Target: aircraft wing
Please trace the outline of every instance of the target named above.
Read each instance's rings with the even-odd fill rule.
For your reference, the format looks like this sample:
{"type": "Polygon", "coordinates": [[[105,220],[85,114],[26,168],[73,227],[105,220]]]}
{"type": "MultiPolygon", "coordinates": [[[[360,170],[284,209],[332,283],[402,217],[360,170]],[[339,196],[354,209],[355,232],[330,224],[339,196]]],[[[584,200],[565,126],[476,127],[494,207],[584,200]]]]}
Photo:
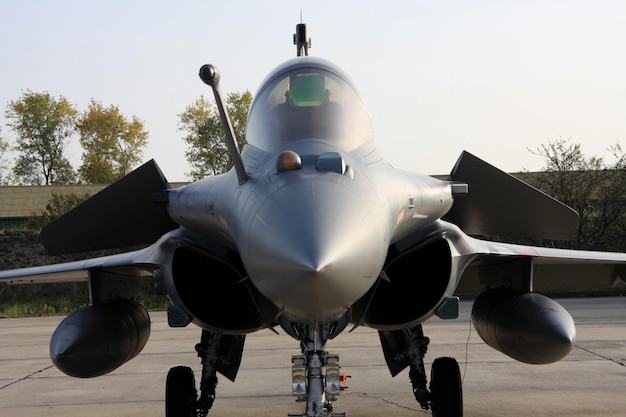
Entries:
{"type": "Polygon", "coordinates": [[[159,254],[164,255],[163,247],[155,243],[158,239],[179,226],[168,217],[165,204],[159,204],[170,186],[154,160],[151,160],[82,203],[44,227],[41,233],[41,241],[47,252],[52,255],[58,255],[114,248],[129,248],[128,252],[69,262],[33,267],[0,271],[0,283],[11,284],[19,284],[87,281],[96,271],[102,275],[122,277],[137,277],[150,276],[159,264],[155,257],[159,254]],[[146,247],[138,250],[129,250],[140,245],[146,247]]]}
{"type": "Polygon", "coordinates": [[[89,270],[99,270],[109,272],[121,276],[151,276],[153,271],[156,266],[153,254],[153,247],[151,246],[140,250],[101,257],[56,264],[8,270],[0,271],[0,283],[13,284],[51,283],[66,282],[87,281],[89,270]]]}
{"type": "Polygon", "coordinates": [[[464,244],[471,248],[467,253],[471,260],[461,278],[458,291],[465,292],[470,288],[477,290],[476,285],[497,287],[504,286],[532,291],[562,293],[571,292],[607,290],[626,287],[624,280],[626,273],[626,253],[574,250],[520,245],[482,240],[465,236],[464,244]]]}
{"type": "Polygon", "coordinates": [[[464,270],[461,276],[458,291],[462,293],[473,294],[485,287],[507,287],[525,291],[568,292],[592,290],[607,290],[624,287],[623,278],[626,272],[626,254],[536,247],[489,241],[489,236],[563,240],[571,239],[574,235],[578,224],[578,214],[569,207],[531,186],[464,151],[459,158],[449,177],[452,181],[466,183],[469,187],[469,193],[456,198],[451,209],[444,217],[435,234],[442,232],[457,237],[450,242],[462,255],[459,261],[464,270]],[[468,235],[482,237],[477,239],[468,235]]]}

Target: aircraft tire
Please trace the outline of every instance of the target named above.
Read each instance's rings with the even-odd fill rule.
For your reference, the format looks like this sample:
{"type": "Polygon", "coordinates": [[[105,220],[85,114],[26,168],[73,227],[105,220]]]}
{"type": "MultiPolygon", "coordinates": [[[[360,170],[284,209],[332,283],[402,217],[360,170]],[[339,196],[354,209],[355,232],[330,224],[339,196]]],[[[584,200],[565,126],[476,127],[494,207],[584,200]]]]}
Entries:
{"type": "Polygon", "coordinates": [[[462,387],[459,366],[457,362],[454,358],[446,357],[436,358],[431,367],[431,380],[430,384],[432,413],[433,417],[462,417],[463,413],[462,387]]]}
{"type": "Polygon", "coordinates": [[[196,413],[195,404],[196,404],[197,392],[195,385],[195,379],[194,374],[191,368],[184,366],[178,366],[170,369],[167,376],[166,385],[166,417],[195,417],[196,413]]]}

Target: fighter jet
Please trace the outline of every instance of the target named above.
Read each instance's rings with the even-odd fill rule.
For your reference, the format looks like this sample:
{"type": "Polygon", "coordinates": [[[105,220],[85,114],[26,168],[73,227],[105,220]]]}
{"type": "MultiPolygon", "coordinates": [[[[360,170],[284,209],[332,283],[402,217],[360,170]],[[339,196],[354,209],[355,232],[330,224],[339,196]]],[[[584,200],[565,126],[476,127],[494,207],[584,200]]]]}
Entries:
{"type": "Polygon", "coordinates": [[[50,352],[53,363],[68,376],[93,378],[110,372],[139,354],[150,336],[150,316],[143,306],[135,301],[140,281],[154,279],[156,291],[169,296],[168,322],[171,327],[198,326],[200,342],[195,346],[201,361],[200,385],[196,387],[194,372],[187,366],[172,367],[166,379],[166,417],[206,416],[215,400],[218,373],[235,382],[248,334],[269,329],[300,345],[301,353],[292,357],[292,392],[302,409],[292,416],[320,417],[341,416],[333,410],[344,384],[338,355],[325,350],[328,341],[362,325],[378,331],[385,361],[393,378],[406,370],[417,402],[436,416],[457,417],[463,414],[462,387],[458,362],[450,357],[435,358],[428,376],[424,360],[429,341],[421,325],[431,318],[453,319],[458,316],[459,294],[472,287],[479,294],[473,304],[472,319],[475,329],[487,345],[519,361],[531,364],[551,363],[566,357],[576,340],[574,320],[563,307],[534,288],[576,288],[624,277],[626,254],[569,250],[504,243],[493,236],[556,239],[568,239],[576,229],[578,215],[570,208],[469,153],[462,152],[447,179],[396,169],[383,159],[377,149],[368,112],[354,84],[338,66],[321,58],[301,54],[276,67],[261,84],[249,110],[245,145],[240,153],[221,95],[217,66],[203,65],[198,76],[212,88],[223,123],[233,165],[231,171],[172,189],[154,160],[148,162],[45,227],[40,234],[43,245],[52,255],[110,248],[133,248],[126,252],[79,261],[0,272],[0,282],[12,284],[87,280],[92,304],[65,317],[51,337],[50,352]]]}

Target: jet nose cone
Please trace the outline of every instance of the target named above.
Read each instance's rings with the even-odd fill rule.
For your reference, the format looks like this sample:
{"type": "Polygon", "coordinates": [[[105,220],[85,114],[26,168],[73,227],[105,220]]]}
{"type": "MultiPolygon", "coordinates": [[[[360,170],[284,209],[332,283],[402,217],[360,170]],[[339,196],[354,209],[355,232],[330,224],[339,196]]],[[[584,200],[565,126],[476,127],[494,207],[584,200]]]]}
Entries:
{"type": "Polygon", "coordinates": [[[315,319],[335,317],[360,298],[374,283],[379,274],[386,255],[387,240],[383,231],[383,220],[361,196],[336,183],[329,182],[303,183],[283,187],[267,203],[260,207],[252,223],[250,236],[242,253],[242,258],[252,281],[263,294],[293,317],[304,319],[315,319]]]}

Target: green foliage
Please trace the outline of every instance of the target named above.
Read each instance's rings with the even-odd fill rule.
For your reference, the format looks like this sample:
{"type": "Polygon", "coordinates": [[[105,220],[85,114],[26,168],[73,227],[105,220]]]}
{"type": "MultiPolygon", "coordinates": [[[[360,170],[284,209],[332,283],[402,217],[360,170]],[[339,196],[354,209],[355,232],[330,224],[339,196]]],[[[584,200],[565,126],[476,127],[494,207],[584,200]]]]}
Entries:
{"type": "MultiPolygon", "coordinates": [[[[76,282],[72,283],[34,284],[7,286],[0,289],[0,317],[29,317],[44,316],[67,315],[79,309],[89,305],[89,292],[87,282],[76,282]]],[[[153,294],[151,288],[147,288],[137,295],[136,300],[149,310],[165,310],[170,301],[167,297],[153,294]]]]}
{"type": "Polygon", "coordinates": [[[35,213],[26,221],[26,228],[38,231],[54,220],[67,212],[89,198],[91,195],[87,193],[81,195],[74,193],[68,193],[62,194],[52,191],[51,198],[46,205],[45,209],[40,213],[35,213]]]}
{"type": "MultiPolygon", "coordinates": [[[[187,136],[182,139],[187,143],[186,157],[192,168],[190,175],[194,181],[210,175],[216,175],[228,171],[233,165],[225,141],[225,135],[217,107],[202,96],[180,114],[179,130],[187,132],[187,136]]],[[[245,133],[248,111],[253,97],[248,90],[242,93],[229,93],[224,101],[237,139],[239,150],[246,144],[245,133]]]]}
{"type": "Polygon", "coordinates": [[[6,173],[8,169],[6,161],[4,159],[5,152],[9,149],[9,144],[3,138],[1,134],[1,127],[0,130],[0,185],[4,185],[8,183],[8,181],[6,173]]]}
{"type": "Polygon", "coordinates": [[[0,252],[3,256],[0,256],[0,270],[13,269],[13,268],[33,266],[45,263],[53,260],[45,252],[39,241],[39,237],[36,232],[28,230],[4,230],[0,232],[0,252]]]}
{"type": "Polygon", "coordinates": [[[137,301],[144,306],[147,310],[152,311],[159,311],[166,310],[169,304],[171,304],[169,299],[167,296],[147,293],[143,293],[138,295],[137,301]]]}
{"type": "Polygon", "coordinates": [[[594,156],[588,157],[583,154],[580,144],[574,144],[567,140],[561,139],[542,146],[532,153],[545,157],[545,166],[541,173],[531,178],[530,183],[539,189],[576,210],[579,215],[579,223],[575,239],[566,246],[573,248],[582,249],[625,251],[626,245],[626,156],[618,143],[609,148],[614,158],[613,163],[607,163],[601,158],[594,156]]]}
{"type": "Polygon", "coordinates": [[[69,161],[64,154],[64,149],[75,128],[75,120],[77,112],[67,99],[62,96],[56,99],[46,92],[42,93],[35,93],[27,90],[19,100],[9,102],[5,114],[8,124],[17,135],[17,144],[16,149],[19,153],[13,171],[17,181],[21,184],[36,185],[65,184],[74,182],[75,175],[69,161]]]}
{"type": "Polygon", "coordinates": [[[87,283],[77,283],[39,284],[30,284],[4,287],[3,291],[0,294],[0,317],[25,317],[40,316],[65,315],[89,304],[89,296],[87,283]]]}
{"type": "Polygon", "coordinates": [[[92,100],[88,108],[81,116],[77,122],[77,127],[80,137],[79,141],[83,149],[82,162],[79,172],[81,180],[87,183],[111,183],[119,179],[131,171],[133,167],[141,161],[142,154],[148,140],[148,132],[144,130],[143,124],[136,116],[129,120],[121,114],[117,106],[103,107],[101,103],[92,100]]]}
{"type": "Polygon", "coordinates": [[[3,304],[0,304],[0,318],[38,317],[47,316],[66,315],[86,305],[83,304],[75,304],[65,300],[61,300],[60,303],[48,304],[44,301],[19,302],[3,304]]]}
{"type": "MultiPolygon", "coordinates": [[[[80,181],[93,184],[112,183],[127,174],[141,161],[143,150],[147,144],[148,134],[140,120],[135,116],[127,118],[121,114],[117,105],[104,108],[101,103],[92,99],[87,109],[80,114],[64,97],[54,98],[48,92],[38,93],[27,90],[20,99],[8,102],[5,114],[9,126],[17,136],[17,144],[14,148],[19,154],[13,165],[11,181],[21,185],[37,185],[68,184],[80,181]],[[82,162],[77,175],[65,154],[65,147],[76,132],[79,136],[79,142],[83,149],[82,162]]],[[[180,114],[179,130],[188,133],[183,139],[188,145],[186,157],[192,169],[189,175],[195,180],[225,172],[232,166],[219,113],[216,106],[202,96],[180,114]]],[[[226,96],[225,102],[240,150],[246,142],[245,133],[248,112],[252,99],[250,91],[231,93],[226,96]]],[[[9,146],[0,136],[0,184],[7,183],[9,177],[2,172],[7,169],[3,164],[2,155],[9,146]]]]}
{"type": "MultiPolygon", "coordinates": [[[[68,282],[64,283],[11,285],[0,284],[0,317],[16,317],[54,315],[65,315],[89,304],[89,292],[87,282],[68,282]]],[[[39,242],[37,233],[30,231],[0,231],[0,270],[26,267],[63,262],[80,259],[94,255],[93,253],[68,255],[60,257],[48,256],[39,242]]],[[[143,281],[140,290],[135,299],[150,310],[162,310],[166,308],[170,300],[165,296],[155,294],[153,279],[147,278],[143,281]]]]}

